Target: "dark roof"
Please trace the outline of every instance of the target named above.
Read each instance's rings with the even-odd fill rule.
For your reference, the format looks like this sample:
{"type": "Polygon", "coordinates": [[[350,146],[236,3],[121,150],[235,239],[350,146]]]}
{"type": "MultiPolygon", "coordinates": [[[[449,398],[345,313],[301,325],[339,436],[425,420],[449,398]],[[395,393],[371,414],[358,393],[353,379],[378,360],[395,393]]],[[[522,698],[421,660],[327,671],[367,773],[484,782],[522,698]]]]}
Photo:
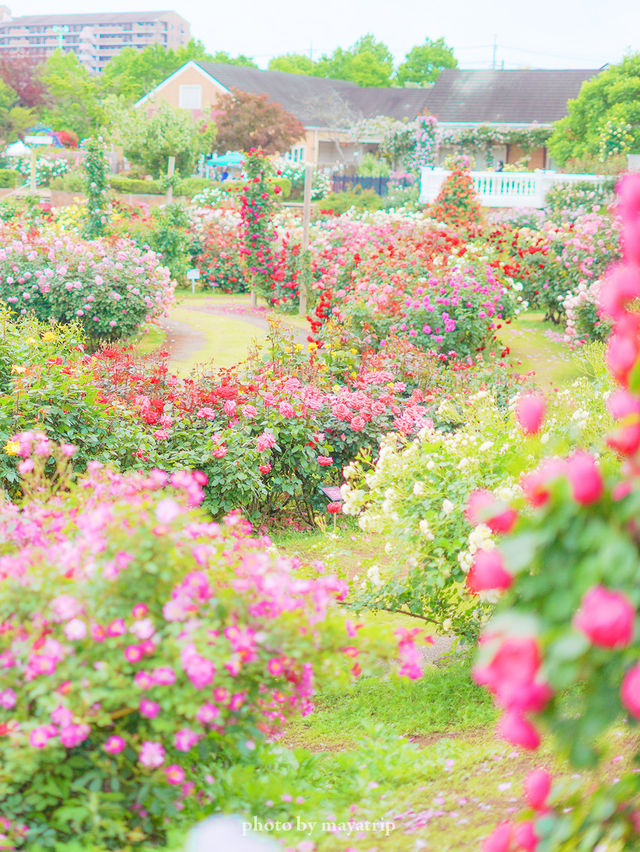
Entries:
{"type": "Polygon", "coordinates": [[[426,107],[440,122],[461,123],[510,123],[523,124],[530,123],[549,124],[567,115],[567,100],[576,98],[583,82],[597,74],[600,70],[546,69],[520,70],[473,70],[445,69],[439,76],[433,87],[427,91],[426,107]]]}
{"type": "Polygon", "coordinates": [[[442,72],[433,86],[422,88],[365,88],[346,81],[202,61],[195,61],[199,67],[226,88],[267,95],[269,99],[280,104],[307,127],[332,128],[346,128],[362,119],[385,116],[399,120],[411,119],[426,112],[433,114],[442,122],[484,124],[549,124],[566,115],[568,100],[577,96],[583,82],[597,74],[598,70],[504,70],[484,71],[449,69],[442,72]]]}
{"type": "Polygon", "coordinates": [[[238,89],[244,92],[255,94],[266,94],[270,100],[278,103],[308,127],[346,127],[352,121],[359,117],[351,101],[352,94],[359,91],[359,86],[350,82],[276,71],[267,71],[246,66],[239,66],[197,61],[198,66],[227,89],[238,89]]]}
{"type": "Polygon", "coordinates": [[[50,14],[42,15],[29,15],[10,18],[0,22],[0,26],[4,27],[17,26],[48,25],[59,23],[74,24],[109,23],[117,23],[125,21],[154,21],[167,14],[178,14],[167,10],[166,11],[107,13],[50,14]]]}

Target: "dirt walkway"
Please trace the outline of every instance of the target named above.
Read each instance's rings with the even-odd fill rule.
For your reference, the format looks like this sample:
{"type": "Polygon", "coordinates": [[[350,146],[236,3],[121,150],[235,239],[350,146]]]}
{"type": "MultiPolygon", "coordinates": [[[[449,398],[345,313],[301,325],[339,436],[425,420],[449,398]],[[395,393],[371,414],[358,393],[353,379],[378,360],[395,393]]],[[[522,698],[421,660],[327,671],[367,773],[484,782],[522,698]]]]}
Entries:
{"type": "MultiPolygon", "coordinates": [[[[211,314],[222,317],[226,316],[265,332],[269,332],[269,317],[275,314],[269,309],[261,307],[253,310],[247,302],[227,302],[223,304],[214,300],[203,301],[184,301],[179,304],[180,309],[194,315],[211,314]]],[[[208,340],[207,335],[187,322],[175,318],[170,314],[160,324],[166,335],[166,340],[162,347],[169,352],[169,362],[190,360],[198,351],[206,347],[208,340]]],[[[282,325],[292,331],[295,343],[307,344],[307,332],[288,323],[285,317],[279,316],[282,325]]]]}

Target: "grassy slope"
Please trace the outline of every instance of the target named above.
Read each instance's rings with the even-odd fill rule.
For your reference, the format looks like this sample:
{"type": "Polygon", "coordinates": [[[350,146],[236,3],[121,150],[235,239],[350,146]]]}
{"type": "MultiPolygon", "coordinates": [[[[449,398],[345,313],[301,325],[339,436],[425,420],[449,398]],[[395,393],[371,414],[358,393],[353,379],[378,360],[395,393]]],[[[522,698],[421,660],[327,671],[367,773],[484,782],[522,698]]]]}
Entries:
{"type": "Polygon", "coordinates": [[[543,321],[541,313],[527,312],[509,325],[504,325],[498,333],[500,341],[509,347],[512,357],[523,373],[534,372],[538,384],[545,389],[550,385],[556,387],[568,384],[580,375],[582,371],[579,358],[571,352],[565,344],[553,339],[549,336],[561,334],[561,327],[543,321]]]}

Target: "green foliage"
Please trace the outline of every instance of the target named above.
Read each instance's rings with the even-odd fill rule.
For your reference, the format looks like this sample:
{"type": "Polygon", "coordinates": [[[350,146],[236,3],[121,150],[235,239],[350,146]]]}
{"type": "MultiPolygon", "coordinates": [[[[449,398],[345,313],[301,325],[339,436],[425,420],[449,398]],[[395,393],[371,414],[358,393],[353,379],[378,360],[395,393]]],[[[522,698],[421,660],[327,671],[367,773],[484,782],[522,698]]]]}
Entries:
{"type": "Polygon", "coordinates": [[[164,193],[160,180],[130,178],[130,177],[118,175],[111,175],[109,179],[109,184],[112,190],[119,193],[130,194],[152,194],[159,195],[164,193]]]}
{"type": "Polygon", "coordinates": [[[173,280],[185,280],[187,268],[191,266],[191,252],[193,241],[193,236],[191,232],[191,222],[183,206],[175,203],[166,206],[161,210],[154,211],[153,221],[155,226],[147,236],[148,246],[161,257],[163,264],[169,268],[173,280]]]}
{"type": "Polygon", "coordinates": [[[405,86],[409,84],[420,85],[425,85],[435,82],[441,70],[448,68],[454,68],[458,67],[458,60],[454,57],[452,48],[448,47],[443,38],[432,40],[427,38],[423,44],[413,47],[407,54],[404,62],[396,69],[395,78],[399,84],[405,86]]]}
{"type": "Polygon", "coordinates": [[[225,51],[217,51],[216,53],[203,57],[208,61],[223,64],[256,68],[258,67],[252,58],[240,53],[238,56],[232,56],[225,51]]]}
{"type": "Polygon", "coordinates": [[[166,48],[159,44],[149,45],[142,50],[129,47],[125,48],[110,60],[100,77],[100,84],[103,95],[115,95],[123,98],[126,104],[131,104],[147,94],[157,85],[190,60],[200,60],[217,61],[207,53],[202,42],[191,40],[187,45],[176,50],[166,48]]]}
{"type": "Polygon", "coordinates": [[[0,187],[5,188],[13,188],[23,183],[23,177],[18,170],[2,168],[0,171],[0,187]]]}
{"type": "Polygon", "coordinates": [[[612,385],[600,375],[592,380],[583,378],[555,396],[541,436],[525,438],[511,417],[485,390],[449,401],[444,398],[432,415],[439,429],[426,428],[416,440],[405,443],[396,435],[385,436],[377,462],[364,454],[346,469],[345,512],[358,517],[358,524],[364,532],[384,535],[389,554],[398,554],[391,568],[372,565],[363,578],[362,587],[351,600],[352,607],[407,612],[434,623],[440,629],[473,640],[487,614],[487,602],[467,594],[463,584],[477,551],[494,549],[496,539],[485,524],[471,525],[464,511],[470,493],[479,488],[492,490],[500,500],[509,501],[519,490],[520,474],[533,468],[544,454],[563,452],[574,446],[600,446],[603,434],[611,423],[604,401],[612,385]]]}
{"type": "Polygon", "coordinates": [[[129,161],[142,167],[154,177],[160,177],[166,174],[169,156],[174,156],[176,160],[175,170],[178,175],[189,176],[192,172],[199,154],[210,149],[212,128],[208,128],[206,132],[196,125],[192,117],[187,111],[172,107],[161,101],[153,104],[153,109],[149,113],[144,106],[119,113],[115,118],[115,131],[123,141],[124,154],[129,161]]]}
{"type": "Polygon", "coordinates": [[[90,75],[85,66],[81,64],[74,52],[63,52],[58,48],[52,55],[48,57],[41,70],[41,78],[48,90],[48,99],[47,104],[40,117],[45,124],[53,126],[56,131],[67,130],[75,133],[82,139],[97,132],[101,126],[104,118],[100,100],[100,78],[90,75]]]}
{"type": "Polygon", "coordinates": [[[553,133],[549,141],[549,152],[562,166],[572,157],[597,156],[604,160],[610,155],[620,151],[620,144],[633,151],[640,151],[640,54],[630,54],[621,63],[609,66],[595,77],[584,83],[577,98],[569,103],[568,115],[555,123],[553,133]]]}
{"type": "Polygon", "coordinates": [[[319,60],[318,65],[322,72],[321,76],[330,77],[336,79],[348,80],[364,87],[380,87],[389,86],[393,70],[393,57],[388,47],[382,42],[378,42],[373,35],[369,33],[361,37],[348,49],[337,48],[330,56],[324,56],[319,60]]]}
{"type": "Polygon", "coordinates": [[[310,57],[302,54],[287,54],[280,56],[270,58],[268,65],[268,70],[300,74],[310,76],[320,76],[318,66],[310,57]]]}
{"type": "Polygon", "coordinates": [[[382,198],[372,190],[364,190],[358,185],[350,192],[329,193],[322,201],[321,206],[323,210],[331,210],[334,214],[338,215],[342,214],[351,209],[375,211],[384,208],[384,202],[382,198]]]}
{"type": "Polygon", "coordinates": [[[445,180],[435,201],[429,211],[429,215],[441,222],[462,227],[472,227],[480,222],[481,214],[481,209],[475,192],[471,175],[466,167],[458,165],[454,167],[445,180]]]}
{"type": "MultiPolygon", "coordinates": [[[[124,461],[136,450],[139,431],[134,423],[114,420],[100,402],[101,394],[95,383],[90,363],[80,364],[77,359],[84,349],[84,339],[78,325],[64,326],[40,322],[32,317],[14,317],[3,307],[0,311],[0,448],[16,433],[36,428],[45,430],[54,441],[77,444],[76,467],[83,471],[90,460],[100,457],[106,461],[117,456],[124,461]],[[72,361],[76,362],[72,369],[67,366],[72,361]]],[[[16,458],[0,452],[0,487],[14,495],[19,486],[16,458]]]]}
{"type": "Polygon", "coordinates": [[[85,236],[89,239],[94,239],[102,235],[106,229],[109,211],[108,186],[108,167],[105,157],[103,140],[99,138],[91,138],[85,143],[86,155],[84,164],[85,172],[85,191],[87,202],[87,208],[85,230],[85,236]]]}
{"type": "Polygon", "coordinates": [[[382,177],[387,177],[390,170],[388,164],[381,160],[371,153],[365,153],[362,157],[357,168],[357,172],[359,176],[382,177]]]}

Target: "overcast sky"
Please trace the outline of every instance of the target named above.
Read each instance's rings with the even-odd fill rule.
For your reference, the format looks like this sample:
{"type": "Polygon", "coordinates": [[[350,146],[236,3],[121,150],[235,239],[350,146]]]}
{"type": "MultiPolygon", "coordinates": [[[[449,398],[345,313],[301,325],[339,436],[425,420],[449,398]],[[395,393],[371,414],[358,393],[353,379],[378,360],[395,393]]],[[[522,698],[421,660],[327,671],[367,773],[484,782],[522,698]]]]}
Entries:
{"type": "MultiPolygon", "coordinates": [[[[183,0],[166,3],[134,0],[129,4],[120,0],[93,0],[90,8],[107,12],[173,8],[190,22],[193,36],[203,41],[209,51],[224,50],[232,54],[243,53],[253,57],[260,66],[265,66],[271,56],[289,52],[312,52],[313,56],[351,45],[362,34],[370,32],[389,46],[398,60],[425,37],[446,39],[463,68],[491,68],[495,41],[496,67],[596,68],[620,60],[629,50],[640,51],[640,0],[443,0],[258,0],[183,0]]],[[[87,12],[87,0],[26,0],[9,2],[13,15],[74,12],[87,12]]]]}

